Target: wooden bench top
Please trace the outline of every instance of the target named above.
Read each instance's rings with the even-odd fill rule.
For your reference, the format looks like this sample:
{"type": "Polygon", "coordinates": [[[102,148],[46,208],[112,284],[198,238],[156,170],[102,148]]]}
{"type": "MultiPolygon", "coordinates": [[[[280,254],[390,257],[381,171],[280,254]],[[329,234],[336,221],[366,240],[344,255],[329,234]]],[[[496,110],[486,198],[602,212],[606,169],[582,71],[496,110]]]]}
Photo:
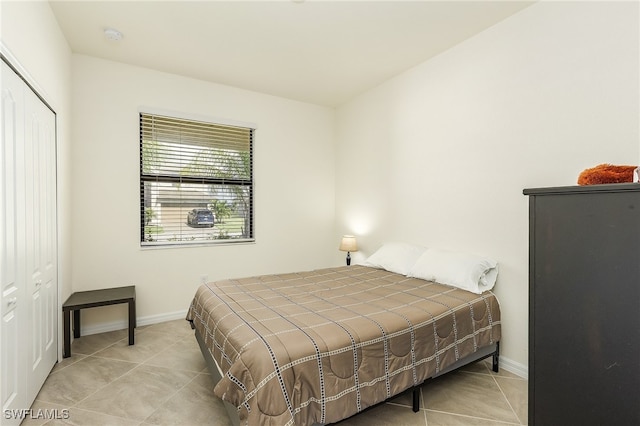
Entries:
{"type": "Polygon", "coordinates": [[[62,305],[63,311],[74,310],[123,303],[133,300],[135,300],[135,286],[126,286],[113,288],[74,292],[62,305]]]}

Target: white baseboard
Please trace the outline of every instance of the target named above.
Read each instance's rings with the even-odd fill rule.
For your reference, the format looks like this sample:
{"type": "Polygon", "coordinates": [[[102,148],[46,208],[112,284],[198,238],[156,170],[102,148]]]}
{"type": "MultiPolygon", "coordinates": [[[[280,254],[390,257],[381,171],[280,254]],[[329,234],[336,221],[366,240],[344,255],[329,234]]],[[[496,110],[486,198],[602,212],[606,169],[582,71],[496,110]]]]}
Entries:
{"type": "MultiPolygon", "coordinates": [[[[87,327],[81,326],[81,336],[89,335],[113,331],[120,330],[128,328],[128,320],[124,318],[124,320],[98,324],[89,326],[87,327]]],[[[144,326],[179,319],[185,319],[187,311],[185,310],[137,318],[137,326],[144,326]]]]}
{"type": "Polygon", "coordinates": [[[499,360],[499,368],[510,372],[514,374],[525,379],[528,379],[528,366],[522,364],[500,355],[499,360]]]}

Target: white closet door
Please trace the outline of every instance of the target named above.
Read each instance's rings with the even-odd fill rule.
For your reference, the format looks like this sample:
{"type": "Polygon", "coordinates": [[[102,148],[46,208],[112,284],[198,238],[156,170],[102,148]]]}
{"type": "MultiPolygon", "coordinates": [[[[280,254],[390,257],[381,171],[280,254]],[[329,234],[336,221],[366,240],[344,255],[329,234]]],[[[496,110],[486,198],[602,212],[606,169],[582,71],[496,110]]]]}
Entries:
{"type": "Polygon", "coordinates": [[[24,410],[29,408],[57,360],[57,320],[58,316],[57,289],[56,149],[55,115],[3,60],[2,65],[1,94],[2,98],[1,123],[2,146],[0,150],[0,276],[1,303],[0,346],[2,424],[19,424],[18,418],[6,414],[5,410],[24,410]]]}
{"type": "Polygon", "coordinates": [[[25,94],[25,161],[24,165],[26,194],[25,214],[26,236],[26,279],[27,297],[31,297],[29,322],[32,326],[27,387],[28,400],[33,400],[57,360],[57,337],[56,328],[57,308],[56,212],[55,133],[55,116],[30,89],[25,94]]]}
{"type": "MultiPolygon", "coordinates": [[[[3,411],[27,408],[26,377],[27,366],[23,331],[27,314],[27,306],[25,280],[25,243],[24,226],[18,224],[24,220],[21,216],[24,209],[24,197],[25,191],[23,175],[24,153],[24,82],[1,60],[2,64],[1,83],[1,130],[2,145],[0,152],[0,270],[1,299],[0,312],[2,322],[0,326],[1,400],[3,411]]],[[[19,424],[16,420],[3,419],[3,424],[19,424]]]]}

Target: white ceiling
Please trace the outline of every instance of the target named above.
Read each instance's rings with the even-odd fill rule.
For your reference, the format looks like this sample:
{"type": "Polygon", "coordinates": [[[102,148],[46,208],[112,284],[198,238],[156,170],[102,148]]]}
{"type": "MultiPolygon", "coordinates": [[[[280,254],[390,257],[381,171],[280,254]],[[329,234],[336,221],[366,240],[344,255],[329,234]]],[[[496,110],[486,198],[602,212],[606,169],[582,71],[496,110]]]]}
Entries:
{"type": "Polygon", "coordinates": [[[478,33],[533,3],[510,1],[288,1],[65,1],[51,0],[51,7],[74,53],[88,55],[325,106],[336,106],[478,33]],[[103,32],[106,28],[115,28],[125,36],[118,42],[107,40],[103,32]]]}

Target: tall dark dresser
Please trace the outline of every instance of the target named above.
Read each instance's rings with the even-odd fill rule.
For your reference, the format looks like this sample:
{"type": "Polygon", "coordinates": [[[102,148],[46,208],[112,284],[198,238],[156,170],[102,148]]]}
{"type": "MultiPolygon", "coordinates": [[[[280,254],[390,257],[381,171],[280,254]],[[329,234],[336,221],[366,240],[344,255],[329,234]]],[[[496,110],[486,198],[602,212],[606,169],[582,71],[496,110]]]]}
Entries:
{"type": "Polygon", "coordinates": [[[529,319],[529,425],[543,426],[550,425],[640,425],[640,183],[527,189],[522,192],[529,197],[530,212],[529,319]]]}

